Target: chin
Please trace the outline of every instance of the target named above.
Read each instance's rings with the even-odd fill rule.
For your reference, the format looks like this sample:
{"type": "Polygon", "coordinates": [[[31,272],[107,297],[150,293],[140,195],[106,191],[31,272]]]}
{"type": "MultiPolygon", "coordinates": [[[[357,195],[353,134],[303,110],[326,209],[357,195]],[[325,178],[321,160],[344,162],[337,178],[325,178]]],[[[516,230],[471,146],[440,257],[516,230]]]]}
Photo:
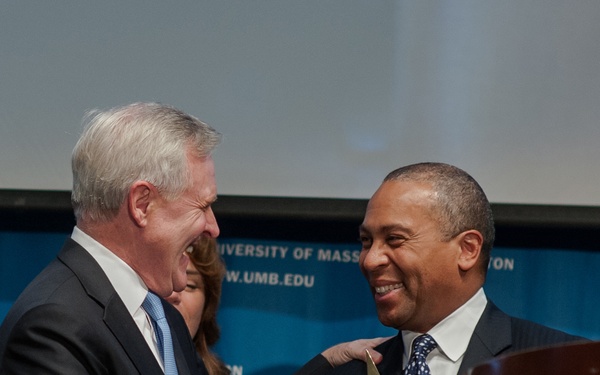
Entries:
{"type": "Polygon", "coordinates": [[[183,283],[179,283],[175,282],[173,284],[172,290],[173,288],[173,292],[180,292],[184,290],[186,286],[187,282],[187,280],[186,279],[183,283]]]}
{"type": "Polygon", "coordinates": [[[187,267],[187,263],[183,268],[179,267],[175,269],[173,274],[172,275],[172,283],[173,291],[178,292],[180,292],[184,290],[187,284],[187,273],[186,271],[187,267]]]}
{"type": "Polygon", "coordinates": [[[403,320],[403,317],[398,315],[397,312],[390,309],[385,309],[377,307],[379,308],[377,310],[378,314],[378,318],[381,323],[385,326],[395,328],[398,326],[398,322],[403,320]]]}
{"type": "Polygon", "coordinates": [[[390,318],[386,316],[379,315],[378,318],[382,325],[389,327],[395,328],[395,324],[393,323],[393,319],[390,318]]]}

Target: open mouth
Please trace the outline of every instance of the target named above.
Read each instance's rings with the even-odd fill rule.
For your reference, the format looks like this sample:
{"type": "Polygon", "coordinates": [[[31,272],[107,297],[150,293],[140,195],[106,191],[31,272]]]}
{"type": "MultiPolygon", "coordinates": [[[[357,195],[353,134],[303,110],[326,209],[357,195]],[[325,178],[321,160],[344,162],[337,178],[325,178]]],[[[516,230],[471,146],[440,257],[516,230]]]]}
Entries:
{"type": "Polygon", "coordinates": [[[403,287],[403,284],[401,283],[397,283],[399,284],[394,284],[390,285],[375,287],[375,289],[376,293],[380,295],[384,295],[392,291],[403,287]]]}

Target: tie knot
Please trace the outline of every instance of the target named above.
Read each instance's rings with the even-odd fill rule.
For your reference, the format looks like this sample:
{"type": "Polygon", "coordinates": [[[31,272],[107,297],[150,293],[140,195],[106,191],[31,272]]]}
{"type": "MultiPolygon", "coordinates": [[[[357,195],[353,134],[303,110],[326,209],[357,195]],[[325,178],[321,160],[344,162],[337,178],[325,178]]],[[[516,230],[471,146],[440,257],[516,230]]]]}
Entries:
{"type": "Polygon", "coordinates": [[[160,297],[153,293],[149,291],[145,299],[142,304],[142,306],[144,309],[150,316],[154,321],[158,321],[164,319],[165,317],[164,311],[160,297]]]}
{"type": "Polygon", "coordinates": [[[417,356],[421,356],[426,357],[431,351],[437,347],[437,344],[433,337],[428,334],[424,334],[417,337],[413,342],[413,353],[417,356]]]}

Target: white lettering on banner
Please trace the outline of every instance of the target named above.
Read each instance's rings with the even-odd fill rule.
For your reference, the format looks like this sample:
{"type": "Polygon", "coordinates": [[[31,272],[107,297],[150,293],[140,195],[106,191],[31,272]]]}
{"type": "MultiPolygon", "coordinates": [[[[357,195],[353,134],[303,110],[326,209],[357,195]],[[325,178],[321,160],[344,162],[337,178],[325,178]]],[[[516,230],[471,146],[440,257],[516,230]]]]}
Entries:
{"type": "Polygon", "coordinates": [[[288,286],[292,286],[297,287],[304,286],[310,288],[314,286],[314,275],[303,275],[286,273],[284,276],[284,280],[283,285],[288,286]]]}
{"type": "Polygon", "coordinates": [[[288,247],[284,246],[270,246],[239,243],[225,243],[219,245],[221,255],[226,255],[230,256],[243,257],[270,258],[278,258],[285,259],[286,255],[288,251],[288,247]]]}
{"type": "Polygon", "coordinates": [[[321,261],[334,262],[347,263],[352,262],[357,264],[360,256],[360,251],[358,250],[353,251],[347,250],[339,251],[341,250],[319,249],[318,252],[318,260],[321,261]]]}
{"type": "Polygon", "coordinates": [[[276,272],[243,271],[233,270],[226,270],[225,282],[234,283],[252,284],[278,286],[295,287],[301,287],[312,288],[314,285],[315,279],[314,275],[305,275],[290,273],[286,273],[282,275],[276,272]]]}
{"type": "Polygon", "coordinates": [[[313,250],[312,248],[308,248],[296,247],[293,251],[293,255],[294,259],[299,260],[306,260],[312,256],[313,250]]]}
{"type": "Polygon", "coordinates": [[[514,269],[514,262],[515,264],[514,258],[491,257],[489,262],[488,269],[499,270],[513,271],[514,269]]]}
{"type": "Polygon", "coordinates": [[[243,375],[243,366],[231,365],[226,365],[226,366],[230,371],[230,375],[243,375]]]}

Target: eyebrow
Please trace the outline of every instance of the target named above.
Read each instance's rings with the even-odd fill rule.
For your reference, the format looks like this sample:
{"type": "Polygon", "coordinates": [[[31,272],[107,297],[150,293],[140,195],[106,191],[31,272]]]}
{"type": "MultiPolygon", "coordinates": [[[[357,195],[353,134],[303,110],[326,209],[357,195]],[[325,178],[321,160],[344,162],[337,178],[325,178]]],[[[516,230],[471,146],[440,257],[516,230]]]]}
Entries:
{"type": "Polygon", "coordinates": [[[186,270],[186,274],[196,275],[200,275],[200,273],[196,270],[186,270]]]}
{"type": "MultiPolygon", "coordinates": [[[[414,231],[411,229],[399,224],[391,224],[389,225],[385,225],[381,227],[377,228],[377,230],[375,231],[386,233],[396,230],[400,230],[405,232],[410,235],[414,235],[414,231]]],[[[363,225],[359,225],[359,231],[360,233],[364,232],[368,233],[372,233],[372,231],[368,229],[363,225]]]]}

